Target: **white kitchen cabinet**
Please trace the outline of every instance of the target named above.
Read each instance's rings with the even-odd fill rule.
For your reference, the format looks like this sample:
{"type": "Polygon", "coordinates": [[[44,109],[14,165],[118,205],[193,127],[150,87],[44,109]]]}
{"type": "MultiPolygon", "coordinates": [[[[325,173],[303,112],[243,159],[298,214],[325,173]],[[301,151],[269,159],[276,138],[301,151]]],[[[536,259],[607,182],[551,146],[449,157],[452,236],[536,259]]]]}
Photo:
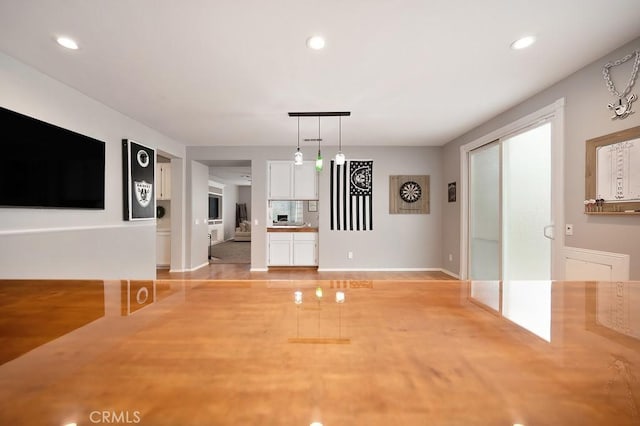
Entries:
{"type": "Polygon", "coordinates": [[[171,167],[170,163],[158,163],[156,171],[156,200],[170,200],[171,196],[171,167]]]}
{"type": "Polygon", "coordinates": [[[157,266],[169,266],[171,259],[171,238],[170,231],[158,231],[156,235],[156,254],[157,260],[156,262],[157,266]]]}
{"type": "Polygon", "coordinates": [[[269,246],[268,251],[269,256],[268,261],[269,266],[318,266],[317,255],[317,240],[318,232],[272,232],[268,234],[268,242],[269,246]]]}
{"type": "Polygon", "coordinates": [[[306,161],[301,165],[296,165],[291,161],[270,161],[268,164],[268,199],[273,200],[318,200],[318,175],[315,169],[315,162],[311,161],[306,161]]]}
{"type": "Polygon", "coordinates": [[[293,233],[293,266],[318,266],[317,257],[317,233],[293,233]]]}
{"type": "Polygon", "coordinates": [[[268,254],[269,254],[268,264],[271,266],[291,266],[293,257],[292,250],[293,247],[292,242],[292,233],[279,233],[269,233],[268,242],[269,246],[268,254]]]}
{"type": "Polygon", "coordinates": [[[293,187],[292,162],[277,162],[273,161],[268,163],[268,199],[292,199],[293,187]]]}
{"type": "Polygon", "coordinates": [[[315,161],[307,161],[300,165],[293,165],[293,199],[300,200],[318,200],[318,174],[315,168],[315,161]]]}

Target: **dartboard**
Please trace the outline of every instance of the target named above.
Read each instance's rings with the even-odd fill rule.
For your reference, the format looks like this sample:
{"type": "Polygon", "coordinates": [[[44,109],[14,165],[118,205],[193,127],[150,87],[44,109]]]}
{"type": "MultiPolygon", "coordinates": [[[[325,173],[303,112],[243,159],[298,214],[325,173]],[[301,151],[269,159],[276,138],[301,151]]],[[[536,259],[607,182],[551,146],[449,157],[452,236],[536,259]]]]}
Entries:
{"type": "Polygon", "coordinates": [[[421,198],[422,194],[422,190],[419,184],[412,181],[408,181],[401,185],[399,192],[399,194],[402,200],[408,203],[413,203],[417,201],[421,198]]]}

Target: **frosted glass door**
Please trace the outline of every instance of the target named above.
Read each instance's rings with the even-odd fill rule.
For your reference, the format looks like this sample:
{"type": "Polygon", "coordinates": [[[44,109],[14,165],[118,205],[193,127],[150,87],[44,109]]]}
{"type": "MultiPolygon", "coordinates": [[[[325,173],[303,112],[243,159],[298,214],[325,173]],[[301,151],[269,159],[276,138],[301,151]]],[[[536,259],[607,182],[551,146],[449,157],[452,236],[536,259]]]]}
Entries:
{"type": "Polygon", "coordinates": [[[551,238],[552,229],[548,226],[552,223],[551,205],[551,124],[545,124],[502,141],[503,150],[502,157],[503,167],[502,174],[503,188],[502,192],[503,212],[502,240],[503,244],[503,280],[551,280],[551,238]]]}
{"type": "Polygon", "coordinates": [[[477,149],[470,152],[469,163],[470,190],[469,195],[469,236],[469,271],[470,279],[477,280],[499,280],[501,264],[500,257],[500,144],[496,142],[477,149]]]}

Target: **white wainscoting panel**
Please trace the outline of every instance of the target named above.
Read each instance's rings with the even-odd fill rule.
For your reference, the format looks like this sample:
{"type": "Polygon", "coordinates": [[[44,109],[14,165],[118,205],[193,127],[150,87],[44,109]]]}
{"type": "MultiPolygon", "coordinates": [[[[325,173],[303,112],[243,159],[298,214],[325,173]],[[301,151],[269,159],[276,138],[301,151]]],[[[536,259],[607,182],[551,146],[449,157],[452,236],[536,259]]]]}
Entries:
{"type": "Polygon", "coordinates": [[[593,250],[569,247],[565,247],[564,252],[565,280],[570,281],[629,281],[629,270],[630,256],[626,254],[613,253],[593,250]]]}

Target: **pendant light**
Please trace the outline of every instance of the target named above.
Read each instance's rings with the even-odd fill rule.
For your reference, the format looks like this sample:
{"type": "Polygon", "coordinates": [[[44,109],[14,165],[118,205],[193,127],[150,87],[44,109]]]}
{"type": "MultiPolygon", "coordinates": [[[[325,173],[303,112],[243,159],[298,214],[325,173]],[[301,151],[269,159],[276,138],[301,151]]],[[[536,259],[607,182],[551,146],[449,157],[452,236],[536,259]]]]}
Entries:
{"type": "Polygon", "coordinates": [[[318,155],[317,155],[315,167],[318,172],[322,171],[323,167],[323,160],[321,155],[320,146],[321,137],[320,136],[320,116],[318,116],[318,155]]]}
{"type": "Polygon", "coordinates": [[[339,118],[339,150],[335,157],[336,166],[337,165],[344,165],[346,160],[345,156],[342,151],[341,148],[341,115],[339,118]]]}
{"type": "Polygon", "coordinates": [[[297,146],[297,150],[294,155],[294,164],[297,165],[302,165],[303,163],[303,155],[300,149],[299,143],[300,139],[300,131],[299,129],[300,117],[298,117],[298,129],[297,146]]]}

